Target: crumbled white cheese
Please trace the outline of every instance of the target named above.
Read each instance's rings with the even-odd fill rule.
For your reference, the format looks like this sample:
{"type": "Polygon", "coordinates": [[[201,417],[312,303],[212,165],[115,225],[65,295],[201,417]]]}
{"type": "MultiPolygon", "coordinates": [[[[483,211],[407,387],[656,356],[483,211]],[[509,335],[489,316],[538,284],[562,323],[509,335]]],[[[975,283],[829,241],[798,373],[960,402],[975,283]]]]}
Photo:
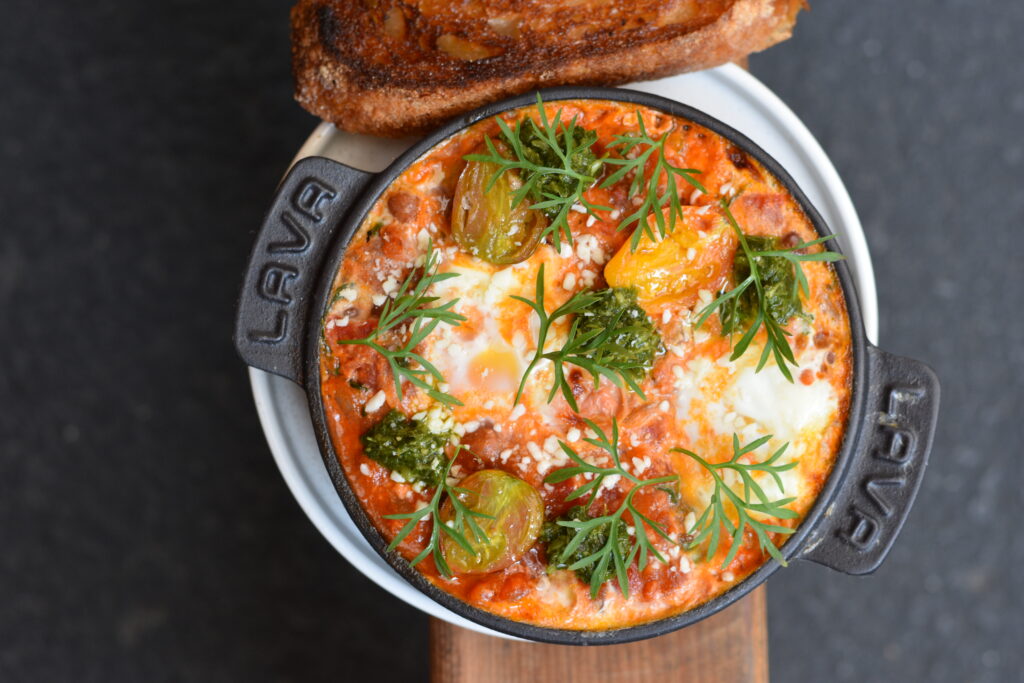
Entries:
{"type": "Polygon", "coordinates": [[[424,418],[418,418],[414,416],[415,419],[424,421],[429,431],[435,434],[441,434],[452,431],[453,419],[448,411],[439,405],[435,404],[425,414],[421,413],[417,415],[424,415],[424,418]]]}
{"type": "Polygon", "coordinates": [[[576,240],[576,255],[579,260],[585,263],[593,262],[598,265],[602,265],[607,261],[607,257],[598,239],[592,235],[581,235],[576,240]]]}
{"type": "Polygon", "coordinates": [[[386,396],[384,390],[379,390],[365,405],[365,409],[367,413],[371,413],[375,412],[381,408],[385,402],[386,396]]]}
{"type": "Polygon", "coordinates": [[[599,491],[604,490],[610,490],[616,488],[618,484],[621,479],[621,475],[617,474],[612,474],[614,475],[609,475],[604,478],[599,488],[599,491]]]}
{"type": "Polygon", "coordinates": [[[632,458],[633,473],[636,475],[641,475],[651,466],[651,460],[649,456],[645,456],[644,458],[632,458]]]}
{"type": "Polygon", "coordinates": [[[425,227],[418,232],[417,237],[417,247],[421,250],[425,251],[427,249],[430,242],[430,235],[425,227]]]}
{"type": "Polygon", "coordinates": [[[361,473],[365,476],[371,476],[371,471],[367,463],[361,463],[359,468],[361,473]]]}

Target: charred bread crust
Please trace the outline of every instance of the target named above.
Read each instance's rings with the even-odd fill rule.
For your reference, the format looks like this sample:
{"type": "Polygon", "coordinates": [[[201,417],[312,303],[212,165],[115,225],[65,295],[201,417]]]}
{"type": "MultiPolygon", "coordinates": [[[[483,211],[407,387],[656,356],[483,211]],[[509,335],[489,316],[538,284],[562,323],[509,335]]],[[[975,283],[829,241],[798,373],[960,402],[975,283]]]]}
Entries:
{"type": "Polygon", "coordinates": [[[392,137],[421,133],[461,113],[506,96],[555,85],[614,85],[706,68],[741,59],[789,37],[803,0],[613,0],[594,9],[587,3],[567,7],[524,0],[492,0],[486,3],[449,3],[438,0],[361,2],[357,0],[300,0],[291,12],[293,69],[298,102],[308,111],[349,131],[392,137]]]}

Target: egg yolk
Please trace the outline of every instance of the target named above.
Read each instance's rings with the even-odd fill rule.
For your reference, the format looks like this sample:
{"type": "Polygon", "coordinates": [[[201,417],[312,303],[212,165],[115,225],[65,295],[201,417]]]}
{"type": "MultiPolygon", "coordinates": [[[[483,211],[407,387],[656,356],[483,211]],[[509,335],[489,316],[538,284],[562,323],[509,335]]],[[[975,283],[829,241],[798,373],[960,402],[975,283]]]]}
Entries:
{"type": "Polygon", "coordinates": [[[520,369],[518,358],[511,350],[489,347],[472,358],[469,367],[469,379],[477,388],[490,392],[514,392],[518,387],[520,369]]]}

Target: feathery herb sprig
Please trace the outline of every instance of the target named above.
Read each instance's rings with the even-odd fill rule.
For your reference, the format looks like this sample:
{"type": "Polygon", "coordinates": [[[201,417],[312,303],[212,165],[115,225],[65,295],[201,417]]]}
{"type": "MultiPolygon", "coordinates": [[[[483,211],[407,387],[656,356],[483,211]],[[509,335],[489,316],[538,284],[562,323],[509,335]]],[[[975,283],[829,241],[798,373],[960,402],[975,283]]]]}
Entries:
{"type": "Polygon", "coordinates": [[[544,264],[542,264],[537,275],[535,301],[515,295],[511,297],[531,307],[539,318],[536,353],[524,372],[514,402],[519,402],[530,374],[541,361],[547,359],[553,363],[554,381],[547,398],[549,403],[560,390],[570,408],[578,413],[578,407],[564,368],[566,363],[578,366],[591,374],[597,387],[601,377],[606,377],[618,387],[627,386],[642,399],[646,398],[637,381],[649,367],[635,354],[623,353],[622,336],[632,334],[652,334],[649,329],[640,329],[637,323],[627,322],[623,324],[628,309],[624,308],[604,327],[595,326],[585,333],[580,330],[582,316],[591,307],[601,302],[602,294],[591,291],[578,292],[548,315],[545,308],[544,264]],[[545,352],[546,341],[555,320],[575,314],[565,342],[561,348],[545,352]]]}
{"type": "Polygon", "coordinates": [[[625,218],[617,228],[620,232],[636,225],[630,241],[631,251],[636,251],[642,234],[646,234],[651,241],[658,241],[647,219],[652,212],[661,239],[673,230],[677,219],[681,217],[682,210],[676,176],[680,177],[702,193],[706,194],[707,190],[694,176],[702,172],[697,169],[676,167],[666,157],[665,145],[671,130],[655,140],[648,134],[641,113],[636,112],[639,129],[639,135],[616,135],[609,149],[617,148],[623,158],[606,158],[604,163],[621,167],[601,182],[601,188],[606,188],[620,181],[630,172],[635,172],[628,191],[630,199],[644,189],[643,201],[636,211],[625,218]],[[651,157],[655,158],[653,171],[648,175],[646,171],[651,157]],[[665,191],[661,194],[657,193],[663,176],[665,180],[665,191]],[[667,204],[669,208],[667,219],[662,209],[667,204]],[[630,158],[630,152],[637,151],[636,157],[630,158]]]}
{"type": "Polygon", "coordinates": [[[464,446],[460,444],[444,469],[437,486],[428,504],[418,510],[409,513],[384,515],[385,519],[404,519],[408,520],[388,546],[389,551],[397,547],[415,528],[420,522],[430,517],[433,522],[429,541],[422,551],[410,562],[410,566],[415,566],[429,555],[433,555],[434,562],[443,578],[450,578],[453,573],[444,558],[441,548],[441,533],[446,534],[471,555],[476,556],[477,552],[465,537],[467,526],[474,540],[481,544],[490,543],[487,535],[473,518],[495,519],[492,515],[472,510],[463,503],[457,494],[467,494],[472,492],[465,489],[449,485],[447,481],[448,474],[460,451],[464,446]],[[446,495],[451,502],[454,515],[448,523],[441,521],[440,513],[442,498],[446,495]]]}
{"type": "Polygon", "coordinates": [[[652,543],[648,533],[648,528],[669,542],[675,543],[662,526],[639,511],[633,503],[634,496],[641,488],[677,481],[677,474],[649,479],[640,479],[622,467],[618,450],[619,433],[617,422],[613,417],[611,439],[593,421],[583,418],[597,438],[585,437],[584,441],[607,452],[613,461],[613,467],[600,467],[586,462],[565,442],[559,442],[563,451],[577,466],[559,469],[545,477],[544,483],[557,484],[578,475],[592,474],[592,478],[568,495],[566,501],[584,498],[587,506],[593,503],[608,477],[615,476],[625,479],[633,484],[616,509],[604,515],[583,521],[559,520],[557,525],[574,530],[574,535],[562,552],[559,561],[566,562],[594,530],[606,526],[608,530],[606,542],[600,549],[573,562],[567,568],[573,571],[593,566],[590,586],[592,598],[596,596],[612,568],[623,596],[629,598],[627,569],[635,560],[640,571],[646,568],[650,555],[663,563],[667,561],[652,543]],[[628,551],[624,553],[619,539],[621,519],[628,512],[632,520],[634,531],[633,539],[628,551]]]}
{"type": "Polygon", "coordinates": [[[375,329],[365,338],[338,340],[339,345],[359,344],[372,348],[386,358],[392,373],[397,397],[401,401],[403,380],[419,388],[435,400],[448,405],[463,405],[459,400],[438,388],[445,380],[438,369],[415,350],[441,322],[456,326],[467,319],[453,310],[458,298],[433,307],[440,297],[427,296],[426,292],[432,285],[458,276],[458,272],[437,273],[439,258],[431,241],[428,245],[421,276],[416,280],[418,273],[415,268],[404,280],[393,298],[388,298],[382,310],[375,329]],[[394,349],[382,345],[382,337],[403,325],[408,325],[409,336],[404,344],[394,349]]]}
{"type": "Polygon", "coordinates": [[[829,235],[784,249],[757,250],[751,243],[751,237],[744,234],[730,209],[731,200],[721,198],[720,204],[727,220],[737,236],[749,270],[749,275],[702,309],[695,326],[699,329],[717,309],[723,322],[723,330],[731,335],[740,323],[740,305],[745,293],[752,287],[755,295],[753,319],[740,339],[734,346],[729,361],[735,361],[745,353],[761,327],[765,328],[766,340],[755,371],[760,371],[773,356],[777,366],[787,381],[794,382],[789,366],[799,367],[787,338],[790,334],[784,327],[789,318],[780,320],[774,312],[780,308],[767,293],[763,267],[773,258],[785,259],[793,268],[793,286],[788,295],[798,302],[801,291],[805,297],[809,296],[809,285],[801,264],[808,262],[835,262],[843,259],[843,255],[827,250],[811,253],[797,253],[801,250],[821,244],[833,239],[836,235],[829,235]],[[723,308],[727,303],[732,307],[728,312],[723,308]]]}
{"type": "Polygon", "coordinates": [[[689,547],[693,548],[708,540],[705,560],[710,560],[717,552],[721,539],[721,531],[724,526],[731,539],[730,549],[722,564],[723,568],[730,564],[742,546],[745,528],[750,528],[756,535],[760,548],[785,567],[787,563],[768,534],[772,532],[782,534],[793,534],[794,529],[759,520],[752,513],[760,514],[779,519],[796,519],[799,513],[784,507],[795,501],[795,496],[771,501],[752,475],[756,472],[771,474],[780,491],[784,493],[783,482],[779,474],[798,466],[796,461],[783,464],[776,464],[790,445],[785,443],[766,460],[749,464],[740,462],[740,458],[758,449],[772,439],[771,435],[763,436],[741,447],[738,436],[733,434],[733,458],[723,463],[711,463],[692,451],[680,448],[670,449],[690,457],[712,476],[715,487],[709,504],[696,521],[693,528],[685,531],[695,535],[689,547]],[[742,487],[742,495],[724,482],[723,474],[728,469],[739,477],[742,487]],[[730,502],[738,518],[734,523],[726,506],[730,502]],[[751,494],[757,499],[752,501],[751,494]]]}
{"type": "Polygon", "coordinates": [[[553,120],[549,120],[542,100],[538,92],[537,103],[540,125],[529,117],[519,120],[513,129],[500,117],[495,118],[500,129],[503,146],[507,149],[508,156],[500,151],[490,137],[484,139],[488,154],[471,154],[464,156],[466,160],[495,164],[500,168],[491,178],[485,191],[489,191],[502,174],[511,171],[519,172],[521,184],[513,193],[512,204],[515,208],[528,196],[535,201],[528,208],[542,211],[549,217],[549,224],[542,232],[541,239],[549,236],[556,249],[560,249],[562,237],[570,244],[574,244],[567,217],[574,206],[580,205],[588,213],[594,216],[597,210],[609,211],[610,207],[599,206],[588,201],[584,196],[585,191],[597,181],[602,161],[595,159],[589,149],[597,137],[579,126],[575,116],[566,124],[561,121],[562,109],[558,110],[553,120]],[[524,144],[524,138],[534,144],[524,144]]]}

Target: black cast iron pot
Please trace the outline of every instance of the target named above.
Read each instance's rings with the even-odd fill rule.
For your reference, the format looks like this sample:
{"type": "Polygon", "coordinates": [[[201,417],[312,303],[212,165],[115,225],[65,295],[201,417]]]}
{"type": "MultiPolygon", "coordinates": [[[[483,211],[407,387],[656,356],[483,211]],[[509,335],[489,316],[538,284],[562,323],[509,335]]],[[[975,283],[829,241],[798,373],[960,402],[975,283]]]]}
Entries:
{"type": "MultiPolygon", "coordinates": [[[[326,310],[332,282],[350,239],[380,195],[401,172],[438,143],[471,124],[507,110],[534,104],[532,93],[488,105],[447,124],[412,147],[381,173],[372,174],[317,156],[298,161],[282,182],[258,235],[244,279],[238,309],[235,336],[236,348],[247,365],[288,378],[304,387],[322,458],[344,506],[372,547],[408,582],[453,612],[496,631],[536,641],[582,645],[621,643],[661,635],[699,621],[731,604],[765,581],[780,566],[772,559],[731,590],[694,609],[675,616],[622,629],[599,631],[578,631],[540,627],[517,622],[482,611],[433,586],[388,545],[368,519],[342,471],[327,430],[320,390],[318,358],[319,323],[326,310]]],[[[882,563],[906,519],[923,477],[937,417],[940,385],[932,371],[921,362],[885,353],[867,342],[856,293],[845,261],[834,264],[846,298],[852,333],[853,359],[853,389],[846,433],[832,473],[807,517],[780,550],[787,560],[806,559],[849,574],[869,574],[882,563]]],[[[824,221],[780,165],[745,136],[704,113],[665,98],[629,90],[597,88],[560,88],[542,91],[544,101],[594,99],[630,102],[687,118],[727,138],[773,173],[795,197],[821,236],[831,234],[824,221]]]]}

